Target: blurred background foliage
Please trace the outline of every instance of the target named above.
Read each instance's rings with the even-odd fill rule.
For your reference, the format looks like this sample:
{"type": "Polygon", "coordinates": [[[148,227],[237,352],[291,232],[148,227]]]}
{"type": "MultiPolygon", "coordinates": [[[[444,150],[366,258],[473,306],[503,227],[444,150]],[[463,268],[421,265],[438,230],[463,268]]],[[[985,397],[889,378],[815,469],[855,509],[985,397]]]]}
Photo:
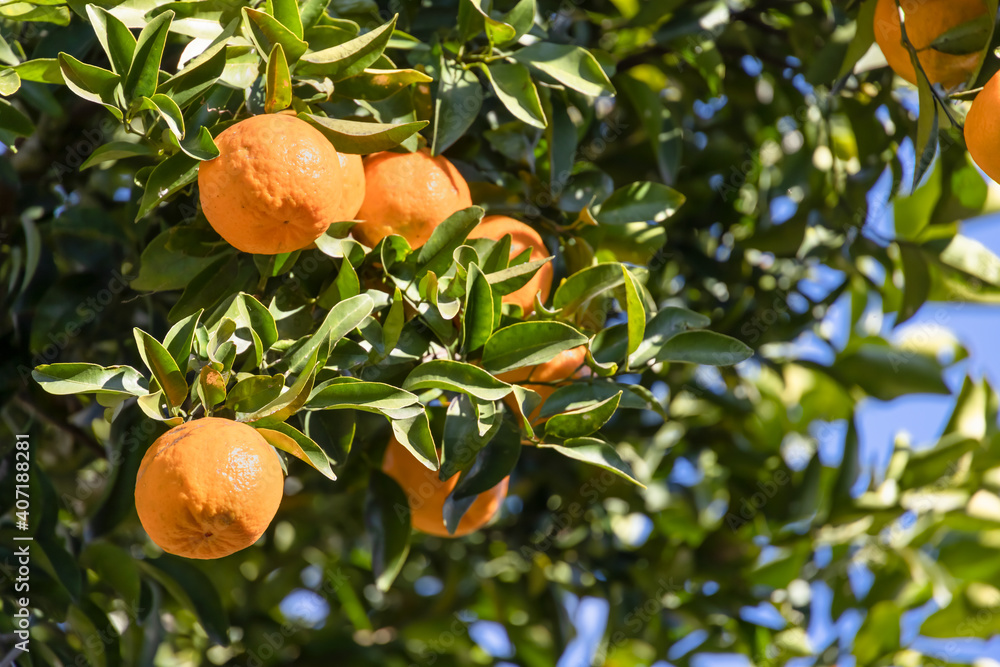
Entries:
{"type": "MultiPolygon", "coordinates": [[[[163,333],[186,306],[181,288],[207,267],[200,290],[227,274],[229,294],[257,283],[257,268],[245,258],[220,266],[188,183],[173,189],[162,206],[143,195],[154,159],[136,149],[91,169],[79,168],[99,145],[131,141],[107,108],[49,80],[45,67],[23,68],[14,96],[0,100],[0,243],[3,249],[0,469],[0,553],[11,563],[13,434],[28,431],[33,439],[32,509],[36,540],[31,597],[36,613],[31,654],[13,656],[10,577],[0,582],[0,657],[26,665],[326,665],[332,660],[352,665],[717,665],[730,653],[756,665],[944,665],[970,660],[962,642],[921,643],[914,638],[988,638],[1000,632],[1000,456],[996,393],[985,379],[949,375],[966,353],[942,328],[925,325],[901,339],[892,332],[929,301],[994,303],[1000,294],[1000,258],[960,232],[959,221],[997,210],[997,191],[972,164],[955,127],[918,135],[919,91],[894,78],[856,21],[863,3],[646,0],[538,0],[525,38],[588,48],[618,93],[580,91],[536,72],[547,128],[535,127],[502,105],[480,70],[461,70],[485,96],[465,127],[432,125],[425,133],[467,175],[476,204],[522,216],[545,233],[561,277],[600,259],[648,268],[647,288],[658,307],[681,306],[710,318],[710,328],[747,343],[756,355],[733,368],[659,362],[618,380],[648,387],[661,409],[625,410],[601,430],[646,488],[540,449],[524,448],[502,514],[488,529],[460,541],[416,536],[402,572],[388,592],[375,587],[363,517],[368,474],[390,432],[382,418],[359,413],[354,446],[333,483],[304,466],[292,467],[278,518],[259,545],[217,562],[192,562],[162,556],[145,538],[132,507],[133,476],[144,449],[164,428],[127,402],[109,425],[98,402],[47,394],[29,378],[30,368],[48,362],[138,363],[131,327],[163,333]],[[861,457],[855,416],[860,401],[924,394],[954,394],[953,413],[937,440],[919,450],[900,437],[875,457],[861,457]],[[676,214],[663,222],[564,229],[617,188],[639,181],[668,184],[687,198],[676,214]],[[142,253],[182,220],[192,230],[155,272],[142,253]],[[937,157],[915,169],[928,149],[937,157]]],[[[524,4],[495,0],[490,24],[476,18],[484,2],[334,0],[304,3],[331,44],[399,18],[385,53],[398,66],[429,72],[436,83],[361,104],[312,86],[328,116],[363,113],[386,124],[431,119],[452,91],[432,55],[490,54],[484,30],[524,4]]],[[[67,55],[108,68],[81,1],[0,3],[0,93],[22,62],[67,55]]],[[[194,38],[208,41],[241,12],[238,1],[102,3],[135,28],[170,8],[176,13],[162,59],[171,69],[194,38]]],[[[184,113],[189,129],[262,103],[260,55],[229,48],[222,82],[184,113]]],[[[154,122],[160,154],[178,149],[168,130],[154,122]]],[[[272,284],[294,292],[300,279],[277,268],[272,284]]],[[[964,103],[945,101],[960,120],[964,103]]]]}

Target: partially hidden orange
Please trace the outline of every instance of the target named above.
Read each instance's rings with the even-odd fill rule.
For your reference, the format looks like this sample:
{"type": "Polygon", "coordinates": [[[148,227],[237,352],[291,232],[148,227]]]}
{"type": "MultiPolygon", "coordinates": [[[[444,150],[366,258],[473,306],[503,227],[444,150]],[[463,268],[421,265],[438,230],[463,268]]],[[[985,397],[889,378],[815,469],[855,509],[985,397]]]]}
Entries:
{"type": "Polygon", "coordinates": [[[200,203],[210,224],[226,241],[241,251],[258,254],[278,254],[306,248],[334,222],[353,219],[363,197],[364,179],[360,156],[340,154],[319,130],[297,117],[284,114],[267,114],[252,117],[228,127],[214,139],[221,153],[218,158],[200,163],[198,175],[200,203]]]}
{"type": "Polygon", "coordinates": [[[411,525],[416,530],[441,537],[459,537],[472,533],[487,524],[496,513],[507,494],[509,476],[491,489],[479,495],[462,517],[454,534],[449,534],[444,524],[443,510],[446,499],[457,484],[460,476],[456,474],[446,481],[441,482],[437,471],[431,471],[422,464],[402,445],[394,438],[390,438],[382,464],[382,470],[396,481],[406,493],[410,509],[411,525]]]}
{"type": "MultiPolygon", "coordinates": [[[[549,254],[542,238],[536,230],[523,222],[506,216],[496,215],[487,217],[468,235],[470,239],[487,238],[499,241],[506,234],[511,234],[510,259],[531,248],[530,261],[545,259],[549,254]]],[[[553,268],[551,262],[542,266],[525,285],[515,291],[502,297],[503,303],[510,303],[519,305],[526,316],[531,314],[534,310],[535,295],[540,292],[542,303],[546,302],[551,290],[553,278],[553,268]]]]}
{"type": "MultiPolygon", "coordinates": [[[[538,393],[541,399],[540,404],[529,414],[529,421],[534,425],[540,423],[539,415],[542,407],[550,396],[561,386],[567,385],[570,379],[589,376],[592,371],[585,365],[586,347],[581,346],[560,353],[548,362],[534,366],[523,367],[499,374],[495,377],[508,383],[517,384],[538,393]]],[[[513,395],[508,395],[504,400],[515,413],[520,413],[513,395]]]]}
{"type": "Polygon", "coordinates": [[[968,150],[973,159],[992,180],[1000,182],[1000,73],[992,76],[973,101],[965,120],[964,134],[968,150]]]}
{"type": "Polygon", "coordinates": [[[352,229],[353,235],[361,242],[372,247],[389,234],[402,235],[413,248],[425,244],[437,225],[454,213],[472,205],[468,184],[451,162],[442,156],[431,156],[427,149],[411,153],[380,152],[369,156],[364,160],[365,180],[365,197],[356,218],[363,221],[352,229]]]}
{"type": "Polygon", "coordinates": [[[173,428],[158,438],[147,450],[140,464],[135,485],[135,504],[140,521],[152,541],[168,553],[193,559],[210,559],[223,557],[244,549],[258,540],[275,516],[283,494],[283,474],[277,454],[258,432],[248,425],[225,419],[208,417],[188,422],[173,428]]]}
{"type": "Polygon", "coordinates": [[[948,89],[965,82],[978,66],[980,52],[956,54],[937,50],[930,46],[940,36],[951,29],[987,15],[987,8],[983,0],[901,0],[898,6],[895,0],[878,0],[874,16],[874,29],[875,39],[891,68],[902,78],[913,84],[917,83],[916,72],[911,59],[909,49],[903,43],[899,7],[904,11],[906,36],[917,52],[920,64],[931,83],[940,83],[948,89]]]}

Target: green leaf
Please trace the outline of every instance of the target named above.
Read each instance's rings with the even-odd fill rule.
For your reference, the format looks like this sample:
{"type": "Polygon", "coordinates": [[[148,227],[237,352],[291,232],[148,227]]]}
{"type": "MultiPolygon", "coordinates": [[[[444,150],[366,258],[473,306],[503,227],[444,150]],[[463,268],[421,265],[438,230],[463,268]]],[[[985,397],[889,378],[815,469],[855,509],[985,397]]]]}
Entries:
{"type": "Polygon", "coordinates": [[[268,59],[266,70],[266,87],[267,93],[265,105],[265,113],[274,113],[288,107],[292,101],[292,83],[287,61],[281,43],[275,43],[268,59]]]}
{"type": "Polygon", "coordinates": [[[431,153],[438,156],[462,137],[478,116],[482,105],[483,91],[479,80],[472,71],[456,67],[448,60],[442,57],[439,63],[440,70],[438,88],[434,106],[434,124],[431,145],[431,153]]]}
{"type": "Polygon", "coordinates": [[[646,488],[636,478],[629,464],[623,461],[613,446],[603,440],[587,437],[569,439],[562,445],[557,445],[545,443],[539,444],[539,448],[551,449],[569,458],[603,468],[641,487],[646,488]]]}
{"type": "Polygon", "coordinates": [[[501,423],[493,403],[478,404],[466,394],[461,394],[448,405],[442,440],[442,452],[439,479],[445,482],[460,472],[467,470],[472,466],[478,453],[495,435],[501,423]],[[486,417],[485,423],[480,417],[486,417]]]}
{"type": "Polygon", "coordinates": [[[60,85],[65,85],[65,80],[63,77],[58,58],[38,58],[21,63],[11,68],[16,72],[23,81],[34,81],[42,83],[48,83],[60,85]]]}
{"type": "Polygon", "coordinates": [[[153,577],[181,604],[195,613],[199,622],[211,641],[222,646],[228,646],[229,620],[217,589],[210,578],[190,561],[165,554],[157,558],[138,560],[139,566],[147,575],[153,577]]]}
{"type": "Polygon", "coordinates": [[[220,152],[211,135],[210,131],[206,127],[200,126],[197,136],[191,137],[179,142],[180,148],[186,155],[200,161],[204,161],[213,159],[219,156],[220,152]]]}
{"type": "Polygon", "coordinates": [[[331,346],[359,326],[364,319],[369,316],[374,308],[374,303],[371,297],[365,293],[340,302],[329,311],[315,333],[287,359],[287,368],[290,373],[296,373],[304,366],[311,355],[320,345],[329,341],[331,346]]]}
{"type": "Polygon", "coordinates": [[[484,210],[476,205],[468,208],[458,211],[447,218],[434,228],[428,241],[421,247],[417,256],[417,268],[416,275],[418,279],[429,272],[433,272],[437,275],[443,275],[450,267],[453,261],[454,251],[463,244],[469,233],[479,224],[484,214],[484,210]]]}
{"type": "Polygon", "coordinates": [[[546,400],[538,414],[540,420],[569,411],[578,411],[587,408],[621,393],[619,409],[647,409],[656,412],[662,417],[667,418],[666,411],[648,389],[639,385],[632,385],[600,380],[592,380],[587,382],[574,382],[558,388],[546,400]]]}
{"type": "Polygon", "coordinates": [[[367,382],[351,377],[339,377],[325,382],[316,387],[304,407],[308,410],[355,409],[382,415],[392,420],[402,420],[411,419],[422,414],[424,410],[417,396],[408,391],[381,382],[367,382]]]}
{"type": "Polygon", "coordinates": [[[405,323],[404,310],[404,301],[400,289],[397,287],[394,292],[392,303],[384,319],[382,327],[385,352],[388,355],[396,346],[398,342],[405,323]]]}
{"type": "Polygon", "coordinates": [[[534,321],[516,323],[498,330],[486,342],[482,358],[483,367],[490,372],[496,374],[527,366],[533,366],[550,361],[562,352],[588,343],[588,338],[569,325],[558,321],[534,321]]]}
{"type": "Polygon", "coordinates": [[[993,28],[993,20],[984,13],[971,20],[964,22],[945,31],[936,37],[927,47],[946,54],[961,55],[979,53],[988,42],[993,28]]]}
{"type": "Polygon", "coordinates": [[[309,437],[286,423],[276,423],[266,428],[256,427],[257,432],[271,445],[296,457],[309,465],[331,480],[337,479],[331,467],[331,462],[321,447],[309,437]]]}
{"type": "Polygon", "coordinates": [[[233,291],[246,288],[254,273],[254,268],[251,262],[243,261],[237,254],[223,254],[191,279],[178,300],[174,304],[168,315],[168,319],[179,319],[195,312],[200,308],[210,309],[224,299],[232,295],[233,291]],[[218,275],[226,275],[229,280],[223,281],[218,279],[218,275]]]}
{"type": "Polygon", "coordinates": [[[911,53],[911,61],[914,65],[917,81],[919,108],[916,137],[914,144],[917,158],[913,176],[912,189],[916,189],[920,183],[926,171],[930,166],[937,151],[939,130],[939,109],[932,86],[915,55],[911,53]]]}
{"type": "Polygon", "coordinates": [[[195,181],[197,177],[199,161],[183,153],[178,153],[166,159],[155,167],[147,180],[136,217],[137,221],[145,216],[163,201],[187,185],[195,181]]]}
{"type": "Polygon", "coordinates": [[[651,222],[660,223],[672,216],[685,200],[685,196],[668,186],[651,182],[634,182],[613,192],[611,196],[600,205],[595,214],[596,219],[602,224],[622,225],[632,222],[651,222]]]}
{"type": "Polygon", "coordinates": [[[170,352],[158,341],[147,333],[136,327],[133,331],[139,354],[143,361],[150,370],[159,387],[163,389],[166,398],[170,406],[175,407],[181,406],[187,397],[188,386],[184,376],[170,352]]]}
{"type": "Polygon", "coordinates": [[[918,247],[907,243],[899,243],[899,249],[904,281],[903,300],[901,304],[896,324],[901,324],[911,318],[926,301],[929,295],[931,286],[928,263],[924,254],[918,247]]]}
{"type": "Polygon", "coordinates": [[[174,15],[174,11],[166,11],[150,20],[141,31],[136,43],[127,75],[123,83],[123,90],[126,100],[130,102],[143,97],[151,97],[156,91],[161,61],[166,40],[174,15]]]}
{"type": "Polygon", "coordinates": [[[205,365],[199,373],[198,384],[198,394],[206,410],[213,407],[222,402],[226,399],[226,382],[221,373],[210,365],[205,365]]]}
{"type": "Polygon", "coordinates": [[[437,470],[439,466],[437,449],[431,432],[427,412],[421,405],[419,412],[407,417],[391,419],[391,426],[393,433],[398,442],[411,452],[419,462],[430,470],[437,470]]]}
{"type": "Polygon", "coordinates": [[[98,39],[112,66],[112,70],[121,77],[126,77],[130,70],[137,44],[136,38],[122,21],[103,8],[93,4],[87,4],[86,11],[98,39]]]}
{"type": "Polygon", "coordinates": [[[226,47],[229,39],[233,37],[240,24],[240,19],[233,19],[203,52],[187,63],[183,69],[158,85],[157,92],[168,95],[182,108],[204,96],[224,73],[227,61],[226,54],[226,47]]]}
{"type": "Polygon", "coordinates": [[[607,292],[623,285],[625,277],[623,271],[624,265],[616,262],[608,262],[586,268],[571,275],[558,287],[553,298],[553,308],[562,309],[565,315],[571,315],[579,310],[592,299],[607,292]]]}
{"type": "Polygon", "coordinates": [[[273,17],[264,12],[244,6],[242,12],[245,19],[244,24],[248,31],[251,39],[262,54],[270,54],[275,44],[280,44],[289,64],[293,65],[299,61],[308,49],[308,44],[273,17]]]}
{"type": "Polygon", "coordinates": [[[431,77],[419,71],[412,69],[365,69],[364,71],[337,84],[336,89],[337,94],[348,98],[375,101],[383,100],[390,97],[404,88],[415,83],[428,83],[434,80],[431,77]]]}
{"type": "Polygon", "coordinates": [[[685,330],[707,327],[711,321],[708,317],[692,311],[677,307],[665,307],[658,312],[646,323],[644,339],[634,353],[631,361],[634,366],[644,365],[654,358],[664,343],[675,335],[685,330]]]}
{"type": "Polygon", "coordinates": [[[0,130],[5,130],[21,136],[27,137],[34,133],[35,127],[28,117],[5,100],[0,99],[0,130]]]}
{"type": "Polygon", "coordinates": [[[181,110],[171,98],[162,94],[157,94],[150,97],[142,97],[139,101],[138,110],[152,110],[157,112],[159,116],[163,119],[170,131],[179,142],[183,138],[185,133],[184,120],[181,110]]]}
{"type": "Polygon", "coordinates": [[[118,75],[98,67],[83,63],[66,53],[60,53],[58,57],[61,72],[67,86],[76,94],[82,98],[105,106],[117,110],[114,101],[114,91],[120,79],[118,75]]]}
{"type": "Polygon", "coordinates": [[[501,399],[511,392],[511,385],[499,380],[483,369],[467,363],[452,360],[436,359],[417,366],[404,381],[403,388],[408,390],[439,389],[464,393],[481,400],[490,401],[501,399]]]}
{"type": "Polygon", "coordinates": [[[874,23],[875,9],[879,0],[863,0],[860,5],[855,23],[855,34],[848,46],[837,78],[841,79],[852,73],[857,62],[868,52],[875,40],[875,27],[874,23]]]}
{"type": "Polygon", "coordinates": [[[284,26],[300,39],[304,38],[303,26],[296,0],[269,0],[269,4],[272,10],[270,13],[284,26]]]}
{"type": "Polygon", "coordinates": [[[361,73],[376,62],[381,57],[395,26],[398,14],[383,25],[342,44],[304,55],[298,73],[322,75],[335,83],[361,73]]]}
{"type": "Polygon", "coordinates": [[[492,290],[483,273],[476,264],[470,264],[466,281],[466,291],[464,307],[464,314],[462,320],[463,348],[467,353],[476,351],[486,343],[493,331],[494,319],[494,300],[492,290]]]}
{"type": "Polygon", "coordinates": [[[369,480],[369,488],[365,504],[365,525],[372,538],[372,568],[377,588],[381,591],[388,591],[392,583],[401,570],[408,554],[411,530],[410,519],[410,511],[406,494],[392,478],[378,470],[372,470],[369,480]]]}
{"type": "Polygon", "coordinates": [[[928,176],[926,182],[905,197],[896,197],[893,202],[894,220],[896,235],[901,239],[916,240],[928,225],[942,194],[942,176],[943,169],[939,164],[928,176]]]}
{"type": "Polygon", "coordinates": [[[17,72],[11,69],[0,70],[0,95],[5,96],[9,96],[13,94],[20,88],[21,80],[17,72]]]}
{"type": "Polygon", "coordinates": [[[106,162],[135,157],[149,157],[155,155],[156,151],[148,145],[123,141],[113,141],[98,147],[80,167],[80,171],[106,162]]]}
{"type": "Polygon", "coordinates": [[[421,121],[390,124],[335,119],[302,112],[299,116],[321,131],[339,152],[353,154],[367,154],[395,148],[408,138],[428,125],[428,121],[421,121]]]}
{"type": "Polygon", "coordinates": [[[11,66],[19,65],[20,59],[7,42],[1,35],[0,38],[0,63],[1,63],[11,66]]]}
{"type": "Polygon", "coordinates": [[[504,22],[514,28],[514,35],[505,41],[500,41],[495,33],[493,37],[496,46],[504,46],[516,42],[522,36],[530,31],[533,25],[536,11],[536,4],[535,0],[519,0],[515,6],[505,15],[504,22]]]}
{"type": "Polygon", "coordinates": [[[614,87],[595,57],[587,50],[581,47],[544,42],[539,42],[516,51],[512,56],[514,60],[535,69],[567,87],[591,97],[595,97],[605,94],[615,95],[614,87]]]}
{"type": "Polygon", "coordinates": [[[169,227],[146,245],[140,258],[139,275],[131,281],[130,288],[139,291],[157,291],[181,289],[191,283],[191,276],[197,275],[210,265],[233,255],[234,251],[212,231],[193,228],[188,226],[169,227]]]}
{"type": "Polygon", "coordinates": [[[691,363],[716,366],[735,365],[753,356],[753,350],[737,339],[711,331],[687,331],[676,334],[665,342],[656,354],[655,359],[659,362],[670,362],[691,363]]]}
{"type": "Polygon", "coordinates": [[[460,0],[467,3],[483,18],[487,34],[491,43],[506,43],[516,38],[517,32],[515,28],[502,21],[497,20],[491,17],[489,9],[493,0],[460,0]]]}
{"type": "Polygon", "coordinates": [[[163,341],[163,345],[171,356],[182,373],[186,371],[196,329],[203,311],[199,310],[193,314],[178,321],[170,328],[163,341]]]}
{"type": "Polygon", "coordinates": [[[141,396],[148,393],[144,379],[136,370],[128,366],[116,366],[104,367],[87,363],[61,363],[59,364],[44,364],[37,367],[32,371],[32,376],[48,393],[58,395],[68,395],[82,393],[93,393],[110,395],[141,396]]]}
{"type": "Polygon", "coordinates": [[[473,464],[462,476],[451,494],[456,500],[477,496],[492,489],[514,470],[522,449],[521,435],[510,428],[501,426],[496,435],[479,451],[473,464]]]}
{"type": "Polygon", "coordinates": [[[283,392],[268,404],[245,417],[245,422],[252,422],[256,426],[263,426],[272,427],[286,420],[300,410],[309,399],[313,388],[317,369],[321,368],[327,352],[320,347],[315,347],[299,373],[297,379],[289,389],[283,392]]]}
{"type": "Polygon", "coordinates": [[[936,359],[918,352],[893,348],[884,344],[862,343],[842,353],[833,363],[832,368],[845,382],[857,385],[870,395],[881,400],[889,400],[906,394],[921,393],[950,394],[949,390],[942,377],[942,368],[936,359]]]}
{"type": "Polygon", "coordinates": [[[501,102],[515,118],[535,127],[544,128],[547,123],[537,89],[526,66],[516,63],[492,63],[488,65],[478,63],[479,67],[487,76],[501,102]]]}
{"type": "Polygon", "coordinates": [[[545,422],[545,435],[563,439],[587,436],[599,430],[613,415],[618,408],[623,392],[619,392],[611,397],[586,408],[572,412],[555,415],[545,422]]]}
{"type": "Polygon", "coordinates": [[[274,376],[251,376],[240,380],[228,394],[226,400],[226,407],[236,412],[236,421],[245,422],[250,415],[257,412],[278,398],[284,386],[284,375],[274,376]]]}
{"type": "Polygon", "coordinates": [[[626,363],[629,355],[636,351],[644,339],[646,322],[646,313],[640,293],[641,287],[630,271],[623,266],[622,269],[625,274],[624,284],[626,297],[627,352],[625,356],[626,363]]]}

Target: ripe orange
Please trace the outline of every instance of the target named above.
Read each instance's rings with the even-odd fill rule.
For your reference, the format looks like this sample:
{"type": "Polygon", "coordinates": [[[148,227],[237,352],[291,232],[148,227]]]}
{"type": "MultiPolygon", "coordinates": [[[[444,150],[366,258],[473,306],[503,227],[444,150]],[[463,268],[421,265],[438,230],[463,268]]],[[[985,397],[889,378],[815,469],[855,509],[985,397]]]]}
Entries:
{"type": "Polygon", "coordinates": [[[277,454],[258,432],[248,425],[225,419],[206,417],[173,428],[156,440],[144,455],[138,471],[135,490],[135,502],[140,521],[150,538],[166,552],[190,558],[207,559],[224,557],[252,545],[264,532],[276,514],[283,492],[283,475],[277,454]]]}
{"type": "MultiPolygon", "coordinates": [[[[919,62],[931,83],[940,83],[948,89],[966,81],[979,64],[979,53],[959,54],[949,54],[929,47],[939,36],[951,29],[985,15],[988,9],[982,0],[900,0],[900,6],[904,12],[907,37],[918,53],[919,62]]],[[[874,28],[875,38],[889,65],[899,76],[913,84],[917,82],[916,73],[907,48],[902,42],[902,33],[896,0],[878,0],[874,17],[874,28]]]]}
{"type": "Polygon", "coordinates": [[[406,238],[413,248],[425,244],[435,227],[452,214],[473,204],[467,183],[455,167],[443,156],[432,157],[427,149],[413,153],[380,152],[367,157],[364,163],[366,186],[364,200],[357,214],[358,219],[364,221],[353,228],[353,234],[361,242],[372,247],[389,234],[397,234],[406,238]]]}
{"type": "MultiPolygon", "coordinates": [[[[569,384],[566,381],[574,377],[586,377],[592,372],[585,365],[586,347],[581,346],[562,352],[546,363],[512,370],[495,376],[505,382],[519,385],[537,392],[541,398],[539,405],[531,413],[529,420],[533,425],[540,422],[538,416],[543,405],[559,386],[569,384]],[[539,383],[559,383],[557,384],[537,384],[539,383]]],[[[520,413],[512,395],[508,395],[504,400],[515,413],[520,413]]]]}
{"type": "Polygon", "coordinates": [[[241,251],[259,254],[278,254],[305,248],[323,233],[332,222],[352,219],[357,211],[351,207],[363,197],[363,175],[359,171],[360,157],[339,154],[322,133],[304,121],[287,114],[268,114],[251,117],[225,129],[215,140],[221,154],[218,158],[200,164],[198,178],[201,206],[210,224],[226,241],[241,251]]]}
{"type": "Polygon", "coordinates": [[[342,182],[333,184],[334,196],[339,189],[343,196],[337,219],[330,222],[354,220],[363,202],[366,188],[363,161],[361,155],[338,153],[343,171],[342,182]]]}
{"type": "Polygon", "coordinates": [[[994,181],[1000,181],[1000,73],[992,76],[975,98],[965,119],[964,134],[969,153],[982,170],[994,181]]]}
{"type": "MultiPolygon", "coordinates": [[[[469,235],[469,239],[484,238],[499,240],[506,234],[511,234],[510,258],[514,257],[531,247],[530,261],[540,260],[550,256],[539,233],[527,224],[506,216],[495,215],[486,217],[469,235]]],[[[526,317],[534,311],[534,301],[536,293],[540,291],[543,304],[548,299],[551,289],[553,277],[553,268],[550,262],[541,267],[528,283],[513,293],[503,296],[502,302],[520,305],[526,317]]]]}
{"type": "Polygon", "coordinates": [[[499,508],[507,493],[509,477],[505,478],[490,490],[479,495],[463,516],[454,534],[448,533],[443,520],[443,507],[448,495],[457,484],[459,479],[458,473],[445,482],[440,481],[437,471],[428,470],[403,446],[395,438],[391,438],[382,463],[382,470],[395,479],[407,495],[411,514],[411,524],[413,528],[425,533],[442,537],[459,537],[474,532],[489,522],[499,508]]]}

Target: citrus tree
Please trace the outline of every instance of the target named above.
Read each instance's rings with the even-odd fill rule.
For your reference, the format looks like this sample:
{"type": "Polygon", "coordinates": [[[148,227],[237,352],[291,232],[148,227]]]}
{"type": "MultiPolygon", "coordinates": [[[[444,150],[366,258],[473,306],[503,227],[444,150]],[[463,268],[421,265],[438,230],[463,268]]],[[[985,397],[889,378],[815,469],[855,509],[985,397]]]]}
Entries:
{"type": "Polygon", "coordinates": [[[708,665],[719,652],[746,656],[754,665],[959,663],[961,640],[1000,633],[998,397],[987,381],[949,374],[966,351],[925,325],[901,340],[896,331],[929,301],[994,303],[1000,293],[1000,257],[960,232],[959,221],[996,210],[995,186],[974,165],[997,177],[996,0],[828,3],[641,0],[396,0],[0,2],[0,208],[5,348],[0,365],[1,665],[373,664],[708,665]],[[902,438],[875,454],[862,448],[857,415],[866,405],[914,394],[954,394],[953,414],[932,446],[916,451],[902,438]]]}

